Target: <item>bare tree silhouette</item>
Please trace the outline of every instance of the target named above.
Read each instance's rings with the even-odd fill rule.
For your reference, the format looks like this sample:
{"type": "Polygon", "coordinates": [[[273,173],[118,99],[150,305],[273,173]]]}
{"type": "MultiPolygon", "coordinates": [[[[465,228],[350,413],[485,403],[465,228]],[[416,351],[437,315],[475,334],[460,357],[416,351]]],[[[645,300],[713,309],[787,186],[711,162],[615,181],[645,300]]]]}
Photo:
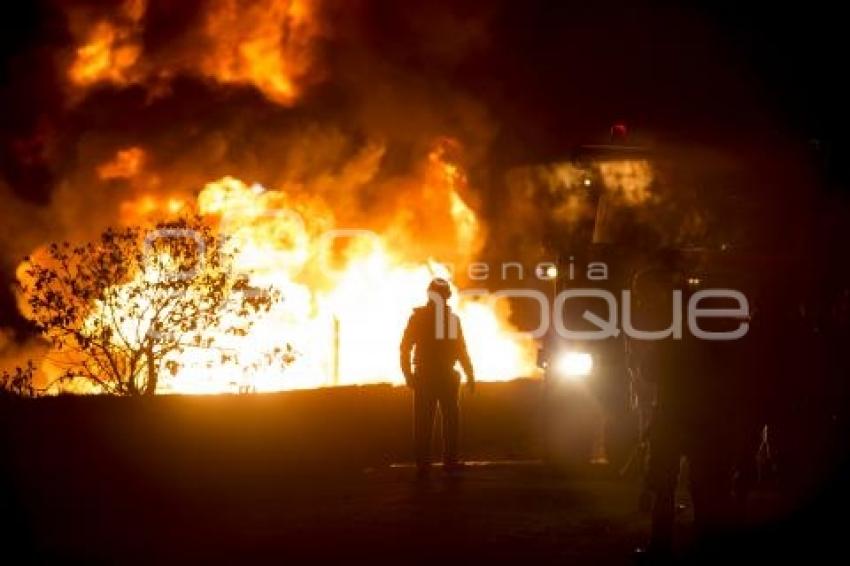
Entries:
{"type": "Polygon", "coordinates": [[[3,370],[0,374],[0,398],[6,396],[15,397],[36,397],[37,391],[33,384],[33,376],[36,368],[32,361],[29,361],[25,367],[16,367],[14,371],[3,370]]]}
{"type": "MultiPolygon", "coordinates": [[[[84,379],[106,393],[131,396],[154,394],[163,371],[175,372],[180,368],[179,355],[188,348],[215,348],[216,337],[224,333],[243,337],[252,324],[254,314],[269,310],[281,297],[276,289],[251,287],[248,275],[235,273],[233,267],[235,249],[198,218],[185,218],[159,224],[152,231],[136,227],[106,230],[97,241],[82,245],[52,244],[37,258],[27,258],[24,272],[27,280],[20,287],[29,317],[52,346],[51,361],[63,370],[60,380],[84,379]]],[[[277,361],[285,366],[291,360],[288,348],[280,348],[269,354],[270,363],[277,361]]],[[[230,353],[222,363],[238,364],[238,358],[230,353]]]]}

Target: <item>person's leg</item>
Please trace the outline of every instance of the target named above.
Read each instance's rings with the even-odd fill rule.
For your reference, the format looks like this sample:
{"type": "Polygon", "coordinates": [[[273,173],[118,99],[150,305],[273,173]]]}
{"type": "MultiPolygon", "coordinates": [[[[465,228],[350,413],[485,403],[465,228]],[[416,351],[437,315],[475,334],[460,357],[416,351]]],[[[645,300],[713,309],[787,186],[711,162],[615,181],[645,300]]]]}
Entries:
{"type": "Polygon", "coordinates": [[[420,386],[414,393],[414,439],[416,463],[420,473],[426,470],[430,467],[431,459],[431,445],[436,404],[436,399],[432,392],[420,386]]]}
{"type": "Polygon", "coordinates": [[[667,555],[671,553],[673,540],[673,531],[675,516],[675,500],[676,482],[667,480],[661,485],[656,486],[655,493],[655,498],[652,509],[652,521],[650,543],[650,551],[660,555],[667,555]]]}
{"type": "Polygon", "coordinates": [[[694,450],[691,459],[690,489],[694,507],[694,526],[698,540],[708,546],[720,543],[725,532],[732,528],[732,482],[731,463],[725,452],[726,448],[718,442],[713,442],[709,445],[701,447],[701,450],[694,450]]]}
{"type": "Polygon", "coordinates": [[[668,555],[672,552],[673,535],[675,516],[675,496],[679,472],[680,452],[675,436],[664,429],[659,431],[657,427],[655,433],[651,437],[649,448],[649,463],[647,477],[647,483],[655,495],[652,510],[652,522],[649,548],[652,553],[659,555],[668,555]]]}
{"type": "Polygon", "coordinates": [[[451,384],[441,393],[440,400],[440,410],[442,418],[443,442],[443,458],[444,466],[448,468],[457,465],[458,461],[459,429],[459,410],[458,389],[457,385],[451,384]]]}

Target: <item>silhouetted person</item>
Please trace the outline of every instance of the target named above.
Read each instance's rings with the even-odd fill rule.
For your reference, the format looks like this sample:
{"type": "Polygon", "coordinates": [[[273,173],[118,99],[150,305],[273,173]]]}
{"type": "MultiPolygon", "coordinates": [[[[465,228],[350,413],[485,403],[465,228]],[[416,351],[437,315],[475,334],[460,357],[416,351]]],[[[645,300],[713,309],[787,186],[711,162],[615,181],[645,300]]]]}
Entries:
{"type": "Polygon", "coordinates": [[[400,349],[402,370],[407,384],[414,390],[414,438],[417,468],[420,476],[426,475],[430,469],[431,456],[430,451],[435,413],[438,404],[442,418],[444,470],[451,471],[458,468],[459,412],[459,396],[460,376],[454,367],[459,362],[465,374],[470,391],[474,386],[474,371],[468,354],[459,319],[447,304],[451,292],[448,281],[436,277],[428,286],[428,303],[424,306],[415,308],[404,331],[400,349]]]}
{"type": "MultiPolygon", "coordinates": [[[[648,432],[650,457],[647,481],[655,495],[653,510],[650,549],[655,556],[665,556],[671,553],[676,504],[676,492],[682,456],[687,458],[696,538],[701,545],[716,545],[735,527],[738,514],[734,497],[734,477],[744,471],[738,464],[749,454],[751,460],[755,453],[757,431],[756,402],[751,393],[754,387],[752,366],[760,362],[753,359],[748,340],[716,341],[699,339],[686,330],[680,340],[668,339],[649,343],[644,354],[644,371],[657,385],[656,403],[648,432]]],[[[669,296],[673,289],[684,289],[683,302],[686,306],[690,293],[678,263],[669,261],[656,272],[655,292],[669,296]]],[[[702,318],[699,327],[710,332],[730,332],[743,321],[733,318],[702,318]]],[[[670,312],[660,304],[651,304],[650,318],[669,321],[670,312]]],[[[699,304],[705,308],[729,308],[727,305],[704,300],[699,304]]]]}

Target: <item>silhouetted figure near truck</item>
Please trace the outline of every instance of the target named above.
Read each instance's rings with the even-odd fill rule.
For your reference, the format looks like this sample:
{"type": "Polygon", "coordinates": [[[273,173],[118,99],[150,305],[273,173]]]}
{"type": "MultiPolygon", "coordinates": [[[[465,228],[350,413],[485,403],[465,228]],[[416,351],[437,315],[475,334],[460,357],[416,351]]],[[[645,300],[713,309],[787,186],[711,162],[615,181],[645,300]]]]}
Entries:
{"type": "Polygon", "coordinates": [[[407,385],[414,390],[414,439],[417,468],[420,477],[426,476],[430,470],[431,458],[430,450],[436,409],[439,404],[442,420],[444,469],[451,472],[460,466],[458,459],[459,425],[459,396],[460,376],[455,366],[459,362],[465,374],[469,389],[473,390],[475,378],[459,319],[446,304],[452,293],[449,284],[445,279],[436,278],[428,286],[428,304],[414,309],[405,329],[400,348],[401,366],[407,385]]]}
{"type": "MultiPolygon", "coordinates": [[[[654,558],[670,557],[676,510],[676,492],[682,458],[687,458],[690,494],[693,505],[695,541],[701,551],[717,551],[739,523],[751,473],[749,463],[756,453],[759,425],[762,421],[758,369],[767,363],[757,355],[749,336],[734,340],[706,340],[685,331],[680,339],[668,339],[649,342],[643,346],[642,373],[656,383],[657,391],[656,402],[648,431],[649,449],[648,486],[655,495],[649,551],[654,558]]],[[[675,290],[682,290],[685,305],[693,291],[692,282],[700,280],[685,277],[678,258],[672,256],[664,260],[648,286],[650,295],[668,296],[675,290]]],[[[745,323],[749,325],[749,318],[724,317],[700,319],[699,326],[703,331],[718,333],[732,331],[745,323]]],[[[671,315],[659,300],[647,304],[650,319],[669,322],[671,315]]],[[[699,304],[701,308],[728,309],[731,305],[705,298],[699,304]]],[[[733,287],[714,280],[719,287],[733,287]]]]}

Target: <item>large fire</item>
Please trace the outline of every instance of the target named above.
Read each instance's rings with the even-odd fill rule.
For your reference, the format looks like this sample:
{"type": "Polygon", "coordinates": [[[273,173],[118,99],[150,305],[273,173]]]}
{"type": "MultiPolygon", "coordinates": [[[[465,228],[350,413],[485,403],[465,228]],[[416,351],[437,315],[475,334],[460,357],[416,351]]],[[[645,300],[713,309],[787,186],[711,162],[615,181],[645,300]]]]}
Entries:
{"type": "MultiPolygon", "coordinates": [[[[234,375],[232,367],[215,367],[216,352],[190,351],[183,356],[181,370],[163,383],[163,390],[187,393],[227,392],[235,387],[260,391],[382,382],[401,383],[397,345],[412,308],[423,303],[425,287],[434,275],[450,276],[447,267],[434,260],[426,264],[413,264],[385,238],[373,233],[346,235],[344,257],[335,262],[330,257],[334,242],[324,234],[316,234],[316,226],[332,226],[330,217],[305,217],[281,207],[287,195],[229,177],[207,184],[197,200],[201,213],[217,215],[239,249],[236,269],[251,274],[253,284],[278,288],[285,298],[269,312],[258,316],[247,337],[222,335],[217,343],[227,349],[239,349],[242,368],[241,375],[234,375]],[[292,344],[295,354],[293,364],[283,371],[276,367],[263,367],[262,356],[282,344],[292,344]]],[[[472,357],[483,380],[503,380],[525,375],[532,371],[531,343],[506,324],[505,305],[493,305],[486,301],[462,300],[454,305],[462,318],[472,357]]],[[[474,216],[455,194],[455,208],[462,206],[456,227],[464,239],[474,216]]]]}
{"type": "MultiPolygon", "coordinates": [[[[249,276],[253,286],[277,289],[284,298],[269,311],[252,315],[252,325],[245,336],[213,330],[214,346],[191,347],[162,361],[158,393],[212,393],[277,390],[385,382],[396,384],[403,383],[398,362],[398,343],[411,309],[424,303],[426,287],[433,276],[451,277],[458,264],[473,260],[482,236],[479,222],[458,191],[467,183],[462,168],[446,159],[445,152],[456,142],[442,139],[424,160],[418,206],[427,207],[438,226],[421,226],[421,233],[410,229],[406,211],[397,211],[397,219],[385,233],[337,225],[334,207],[318,198],[296,195],[227,177],[207,183],[192,204],[173,197],[157,198],[151,195],[128,201],[122,208],[129,222],[180,215],[187,207],[195,210],[229,237],[236,251],[234,269],[249,276]],[[451,251],[450,257],[430,257],[420,261],[409,247],[423,234],[442,234],[431,242],[435,251],[451,251]],[[292,353],[289,365],[282,369],[267,353],[285,348],[292,353]]],[[[484,380],[506,380],[534,373],[534,341],[513,329],[508,322],[508,304],[481,296],[453,298],[453,306],[460,315],[477,375],[484,380]]],[[[96,168],[102,178],[139,174],[145,155],[139,147],[120,150],[113,159],[96,168]]],[[[124,321],[121,335],[138,335],[151,322],[117,314],[124,321]]],[[[50,355],[42,369],[50,373],[50,355]]],[[[93,305],[92,316],[98,316],[97,305],[93,305]]],[[[225,318],[222,328],[233,323],[225,318]]]]}
{"type": "MultiPolygon", "coordinates": [[[[276,390],[377,382],[402,383],[397,353],[401,334],[412,308],[424,302],[428,281],[442,275],[467,288],[473,285],[457,274],[478,256],[487,237],[485,224],[475,213],[481,193],[469,190],[460,141],[439,134],[450,130],[457,117],[427,110],[409,132],[393,133],[408,146],[399,153],[387,135],[387,117],[367,107],[361,115],[381,126],[361,136],[335,128],[297,121],[280,125],[280,136],[263,128],[258,137],[230,130],[239,120],[222,118],[221,126],[202,138],[203,127],[162,123],[176,138],[187,135],[195,139],[180,146],[169,135],[114,139],[91,132],[91,154],[81,150],[79,175],[60,186],[55,202],[73,202],[77,208],[59,211],[67,221],[64,235],[82,242],[95,234],[79,229],[79,218],[91,214],[89,206],[104,206],[96,225],[148,226],[160,221],[197,213],[238,247],[235,268],[258,287],[275,287],[283,299],[268,312],[255,315],[247,336],[216,332],[215,347],[193,347],[161,363],[158,392],[205,393],[276,390]],[[268,351],[291,347],[291,363],[283,369],[266,358],[268,351]],[[393,169],[406,150],[412,155],[402,173],[393,169]],[[205,172],[208,161],[217,164],[216,173],[205,172]]],[[[321,42],[332,32],[322,0],[203,0],[190,15],[180,5],[149,0],[120,0],[111,4],[70,2],[65,10],[73,47],[66,52],[65,78],[71,106],[84,103],[92,93],[146,92],[139,113],[174,95],[174,80],[185,76],[207,88],[244,92],[253,89],[265,98],[261,105],[255,96],[247,104],[293,109],[309,99],[309,87],[325,79],[321,42]]],[[[504,380],[534,373],[533,341],[512,328],[508,303],[489,299],[484,293],[454,298],[479,379],[504,380]]],[[[463,109],[463,127],[486,139],[489,129],[470,103],[451,102],[447,110],[463,109]]],[[[40,369],[50,384],[59,373],[48,354],[40,369]]],[[[117,317],[138,330],[148,322],[121,315],[117,317]]],[[[219,114],[208,114],[205,120],[215,124],[219,114]]],[[[182,111],[196,104],[187,100],[182,111]]],[[[109,289],[120,296],[126,289],[109,289]]]]}

